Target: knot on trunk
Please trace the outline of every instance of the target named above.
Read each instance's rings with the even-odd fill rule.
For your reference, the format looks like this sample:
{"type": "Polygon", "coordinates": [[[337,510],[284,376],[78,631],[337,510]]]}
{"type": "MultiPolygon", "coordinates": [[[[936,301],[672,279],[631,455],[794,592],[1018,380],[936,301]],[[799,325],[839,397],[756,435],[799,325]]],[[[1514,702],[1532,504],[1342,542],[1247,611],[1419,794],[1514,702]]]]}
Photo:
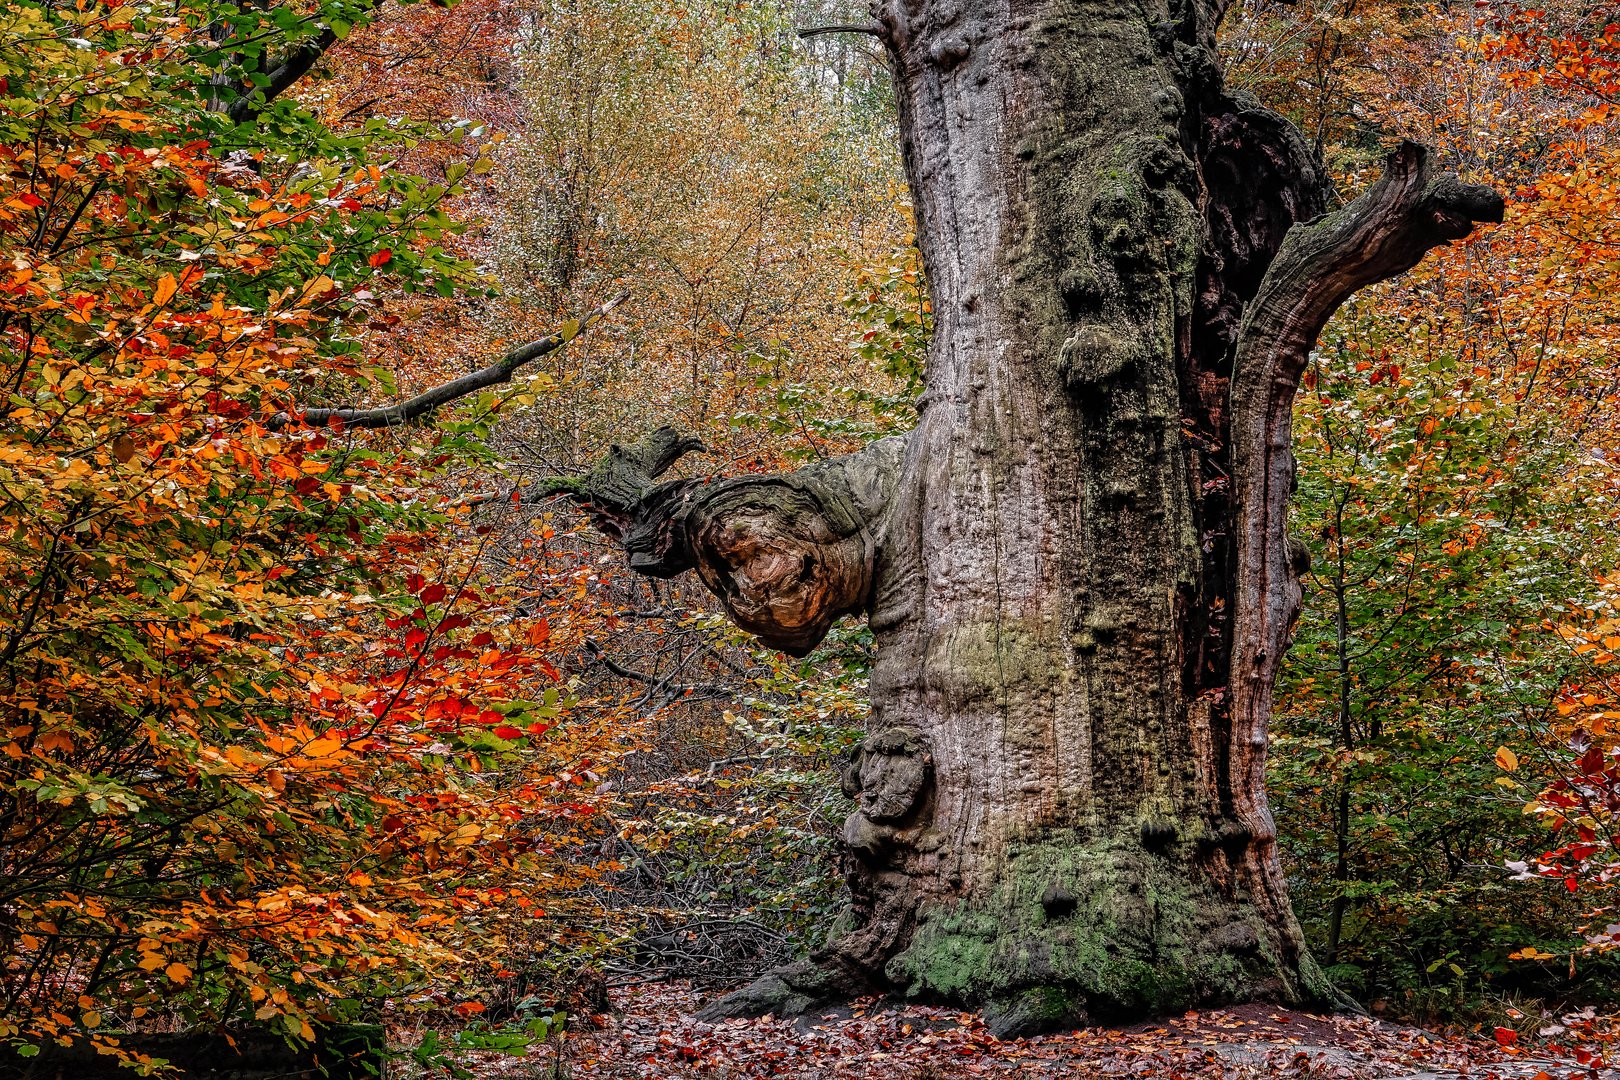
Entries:
{"type": "Polygon", "coordinates": [[[1060,374],[1070,392],[1082,395],[1104,389],[1109,380],[1132,371],[1145,357],[1146,350],[1139,339],[1121,333],[1106,323],[1094,323],[1079,326],[1062,345],[1059,360],[1060,374]]]}
{"type": "Polygon", "coordinates": [[[866,608],[872,589],[870,539],[855,521],[847,533],[842,527],[845,507],[835,492],[769,481],[738,485],[703,499],[702,511],[688,514],[683,523],[699,576],[720,599],[736,624],[790,655],[805,655],[822,640],[838,616],[866,608]]]}
{"type": "Polygon", "coordinates": [[[847,846],[854,852],[869,859],[882,855],[908,839],[924,822],[933,775],[933,756],[922,736],[910,729],[896,728],[872,734],[852,756],[841,777],[844,793],[857,802],[859,809],[847,818],[842,835],[847,846]]]}

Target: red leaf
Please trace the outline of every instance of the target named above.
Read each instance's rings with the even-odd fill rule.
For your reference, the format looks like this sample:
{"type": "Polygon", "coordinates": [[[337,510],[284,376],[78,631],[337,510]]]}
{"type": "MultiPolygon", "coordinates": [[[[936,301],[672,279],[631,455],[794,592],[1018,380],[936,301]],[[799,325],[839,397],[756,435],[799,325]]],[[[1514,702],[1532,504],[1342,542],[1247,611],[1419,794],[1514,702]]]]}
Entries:
{"type": "Polygon", "coordinates": [[[446,594],[446,588],[441,584],[436,583],[425,590],[421,593],[419,599],[424,605],[436,603],[443,599],[446,594]]]}
{"type": "Polygon", "coordinates": [[[514,740],[522,738],[524,734],[522,730],[510,725],[501,725],[493,728],[493,733],[499,738],[507,740],[514,740]]]}
{"type": "Polygon", "coordinates": [[[1494,1029],[1494,1036],[1499,1045],[1506,1046],[1514,1045],[1518,1039],[1518,1034],[1516,1030],[1510,1028],[1498,1027],[1494,1029]]]}
{"type": "Polygon", "coordinates": [[[44,199],[32,193],[22,193],[17,199],[29,208],[35,208],[44,204],[44,199]]]}
{"type": "Polygon", "coordinates": [[[368,263],[371,267],[376,268],[380,267],[391,261],[392,254],[390,249],[381,249],[368,257],[368,263]]]}

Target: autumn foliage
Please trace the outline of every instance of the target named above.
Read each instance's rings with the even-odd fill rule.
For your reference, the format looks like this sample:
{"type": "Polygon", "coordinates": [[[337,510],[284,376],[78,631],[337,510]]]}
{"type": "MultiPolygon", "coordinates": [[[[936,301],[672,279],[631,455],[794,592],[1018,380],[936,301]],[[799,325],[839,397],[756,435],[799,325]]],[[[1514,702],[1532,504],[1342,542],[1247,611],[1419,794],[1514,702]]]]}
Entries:
{"type": "Polygon", "coordinates": [[[568,846],[592,816],[588,739],[555,729],[569,698],[547,656],[547,622],[513,617],[514,596],[478,560],[494,535],[442,480],[482,457],[491,399],[429,432],[369,433],[300,425],[302,407],[392,391],[373,339],[382,291],[459,289],[468,268],[442,246],[455,228],[442,206],[470,162],[452,165],[448,182],[430,183],[394,168],[394,158],[424,133],[377,123],[338,132],[285,100],[262,110],[232,110],[275,59],[326,26],[344,34],[367,10],[16,3],[0,9],[0,355],[7,398],[0,434],[0,674],[5,727],[0,764],[0,1038],[28,1053],[42,1041],[90,1037],[153,1012],[199,1024],[252,1018],[307,1040],[315,1023],[372,1012],[382,999],[453,985],[472,962],[497,956],[510,928],[547,917],[549,895],[574,878],[568,846]]]}

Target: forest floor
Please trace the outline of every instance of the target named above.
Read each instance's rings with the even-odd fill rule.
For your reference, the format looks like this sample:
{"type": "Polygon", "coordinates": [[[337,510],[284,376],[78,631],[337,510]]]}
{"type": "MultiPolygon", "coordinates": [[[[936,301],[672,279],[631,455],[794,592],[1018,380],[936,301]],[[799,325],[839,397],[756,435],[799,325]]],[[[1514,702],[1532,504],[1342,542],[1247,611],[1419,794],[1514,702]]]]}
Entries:
{"type": "Polygon", "coordinates": [[[703,1022],[693,1016],[706,998],[683,984],[652,984],[614,992],[612,1014],[530,1059],[490,1065],[480,1078],[564,1077],[570,1080],[745,1080],[952,1080],[981,1077],[1057,1078],[1134,1077],[1254,1080],[1261,1078],[1401,1078],[1405,1080],[1620,1080],[1620,1068],[1604,1067],[1583,1050],[1502,1046],[1490,1037],[1443,1035],[1363,1017],[1325,1017],[1261,1006],[1193,1012],[1177,1018],[1123,1028],[1091,1028],[1036,1038],[1003,1041],[991,1036],[977,1016],[952,1010],[869,1001],[822,1017],[703,1022]]]}

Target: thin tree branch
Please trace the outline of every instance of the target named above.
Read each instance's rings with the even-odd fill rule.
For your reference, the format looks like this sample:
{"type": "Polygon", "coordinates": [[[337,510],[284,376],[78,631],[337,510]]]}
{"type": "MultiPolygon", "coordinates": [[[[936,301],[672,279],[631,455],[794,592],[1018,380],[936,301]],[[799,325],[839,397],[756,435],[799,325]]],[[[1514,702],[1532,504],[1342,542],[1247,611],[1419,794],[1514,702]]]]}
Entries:
{"type": "Polygon", "coordinates": [[[339,38],[334,30],[328,28],[290,52],[279,65],[267,74],[268,84],[262,87],[255,87],[250,84],[239,88],[240,96],[228,106],[226,113],[234,123],[242,124],[253,122],[276,97],[287,90],[312,69],[325,53],[339,38]]]}
{"type": "Polygon", "coordinates": [[[629,292],[622,292],[582,318],[571,321],[552,334],[509,351],[498,360],[479,370],[441,384],[398,404],[374,408],[310,408],[294,414],[278,413],[267,422],[270,430],[280,430],[296,422],[312,426],[322,426],[336,422],[345,427],[376,428],[402,426],[429,416],[441,407],[483,389],[508,382],[519,367],[558,350],[594,325],[629,297],[629,292]]]}
{"type": "Polygon", "coordinates": [[[844,33],[877,36],[881,37],[885,29],[878,23],[866,23],[862,24],[834,24],[802,28],[795,32],[800,39],[809,39],[813,37],[844,33]]]}

